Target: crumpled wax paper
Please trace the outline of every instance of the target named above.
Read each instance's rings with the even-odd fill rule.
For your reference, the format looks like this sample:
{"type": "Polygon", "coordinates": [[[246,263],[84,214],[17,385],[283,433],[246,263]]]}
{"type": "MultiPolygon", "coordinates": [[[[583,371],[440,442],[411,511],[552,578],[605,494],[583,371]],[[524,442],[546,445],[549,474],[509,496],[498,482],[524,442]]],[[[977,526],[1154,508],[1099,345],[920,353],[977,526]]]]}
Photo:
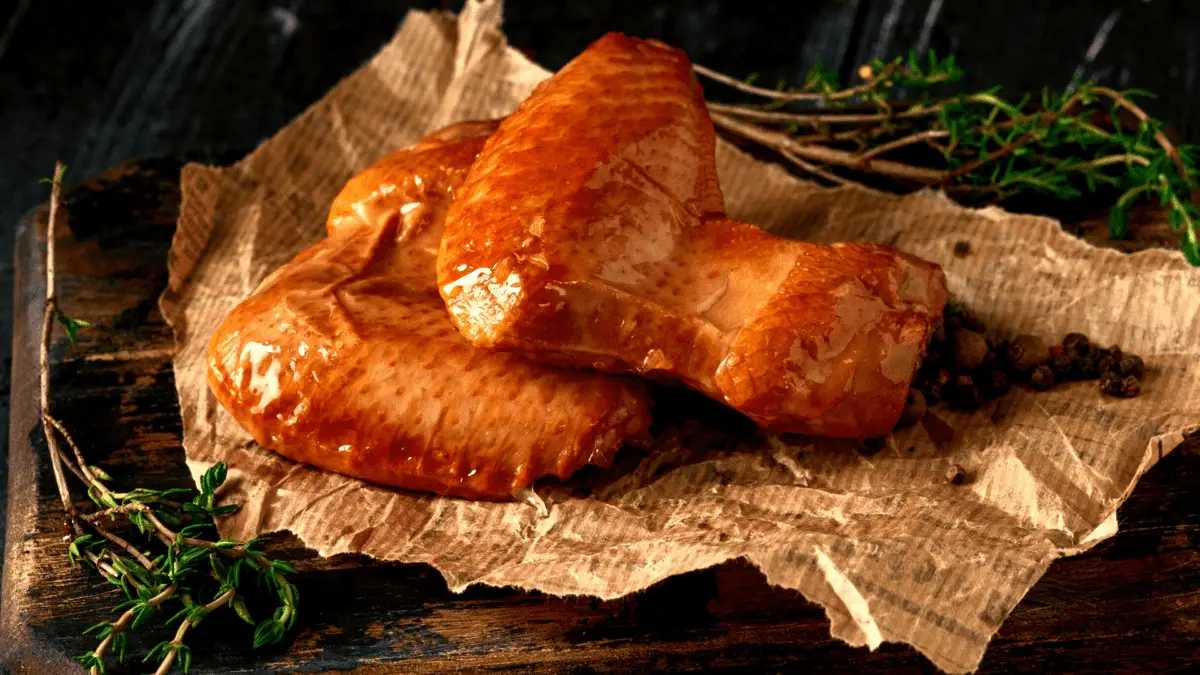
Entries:
{"type": "Polygon", "coordinates": [[[897,197],[856,188],[822,189],[719,142],[717,161],[730,215],[783,235],[814,241],[865,240],[889,243],[944,265],[951,292],[996,330],[1036,334],[1053,341],[1074,330],[1144,356],[1149,368],[1142,397],[1126,400],[1101,397],[1095,383],[1072,383],[1040,394],[1019,390],[973,414],[937,413],[954,431],[952,440],[920,428],[893,436],[880,453],[867,457],[838,441],[742,437],[692,421],[664,433],[655,452],[626,451],[612,470],[586,470],[581,478],[536,489],[544,505],[474,502],[392,490],[294,463],[256,446],[207,391],[204,348],[219,322],[264,276],[321,236],[328,205],[347,179],[385,154],[453,121],[503,116],[550,74],[507,46],[500,30],[500,2],[470,0],[461,17],[413,11],[382,51],[257,150],[231,167],[187,166],[182,174],[183,204],[170,260],[171,280],[161,305],[177,336],[175,370],[188,464],[195,477],[219,460],[231,467],[227,498],[244,506],[240,514],[220,522],[220,535],[242,539],[288,529],[323,556],[354,551],[382,559],[431,564],[456,592],[478,583],[608,599],[639,591],[669,576],[743,557],[761,569],[770,583],[795,590],[827,609],[833,635],[851,644],[910,643],[946,672],[975,670],[993,633],[1054,559],[1081,551],[1116,532],[1115,512],[1147,468],[1181,442],[1183,430],[1200,421],[1200,274],[1177,253],[1158,249],[1130,255],[1090,247],[1045,218],[962,208],[933,192],[897,197]],[[970,477],[959,486],[946,479],[955,464],[970,477]],[[970,241],[968,257],[951,254],[958,241],[970,241]]]}

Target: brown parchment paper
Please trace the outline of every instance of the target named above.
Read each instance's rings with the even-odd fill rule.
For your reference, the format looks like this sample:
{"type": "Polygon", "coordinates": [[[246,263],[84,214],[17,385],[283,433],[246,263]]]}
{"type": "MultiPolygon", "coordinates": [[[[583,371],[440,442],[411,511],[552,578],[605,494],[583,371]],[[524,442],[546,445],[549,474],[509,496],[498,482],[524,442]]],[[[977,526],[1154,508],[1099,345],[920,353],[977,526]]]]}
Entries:
{"type": "Polygon", "coordinates": [[[642,589],[666,577],[742,556],[760,568],[772,584],[797,590],[826,608],[833,635],[855,646],[905,641],[948,672],[973,671],[1002,621],[1055,558],[1081,551],[1116,532],[1115,512],[1141,475],[1200,420],[1200,274],[1176,252],[1158,250],[1129,255],[1093,248],[1065,234],[1050,219],[960,208],[934,193],[895,197],[859,189],[821,189],[720,143],[717,162],[730,214],[783,235],[817,241],[868,240],[890,243],[944,265],[951,291],[994,328],[1057,339],[1073,329],[1144,355],[1150,367],[1143,396],[1130,400],[1103,398],[1093,383],[1070,384],[1039,395],[1020,390],[972,415],[939,412],[956,433],[939,448],[923,428],[891,438],[883,452],[867,457],[833,441],[731,439],[695,423],[665,436],[656,454],[625,453],[612,471],[588,471],[578,483],[538,488],[541,503],[476,503],[391,490],[298,465],[257,447],[218,405],[205,384],[205,347],[218,322],[269,272],[322,235],[327,206],[348,178],[383,155],[450,121],[505,115],[548,73],[506,46],[500,27],[501,3],[469,1],[461,17],[413,12],[380,53],[266,143],[231,168],[190,165],[183,171],[183,202],[162,309],[176,331],[175,370],[188,464],[194,477],[218,460],[231,466],[227,497],[245,507],[219,525],[222,536],[242,538],[288,529],[323,555],[351,552],[435,566],[456,592],[476,583],[612,598],[642,589]],[[954,463],[967,470],[969,482],[951,486],[945,475],[954,463]],[[960,259],[950,252],[957,240],[971,241],[971,254],[960,259]]]}

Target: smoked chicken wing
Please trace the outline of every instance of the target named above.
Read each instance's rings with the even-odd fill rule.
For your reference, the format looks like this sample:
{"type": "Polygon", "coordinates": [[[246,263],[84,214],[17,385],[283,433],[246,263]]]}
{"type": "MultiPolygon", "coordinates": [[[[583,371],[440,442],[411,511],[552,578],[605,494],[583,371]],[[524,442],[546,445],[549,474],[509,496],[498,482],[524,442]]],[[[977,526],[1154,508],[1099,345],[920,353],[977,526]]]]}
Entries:
{"type": "Polygon", "coordinates": [[[608,34],[543,84],[489,138],[449,211],[438,258],[439,287],[458,331],[477,346],[518,351],[546,363],[677,379],[779,431],[859,438],[887,433],[897,421],[932,325],[940,318],[947,292],[940,267],[886,246],[856,243],[821,245],[783,239],[726,217],[714,163],[715,135],[699,86],[686,55],[661,43],[608,34]]]}
{"type": "Polygon", "coordinates": [[[473,498],[505,498],[544,474],[566,477],[587,463],[607,465],[624,441],[641,437],[648,427],[648,400],[641,383],[633,379],[547,367],[517,355],[477,350],[450,323],[436,286],[435,257],[446,208],[495,123],[457,124],[387,157],[350,181],[331,207],[327,237],[275,272],[230,314],[213,337],[209,349],[209,381],[218,399],[259,443],[289,458],[377,483],[473,498]]]}

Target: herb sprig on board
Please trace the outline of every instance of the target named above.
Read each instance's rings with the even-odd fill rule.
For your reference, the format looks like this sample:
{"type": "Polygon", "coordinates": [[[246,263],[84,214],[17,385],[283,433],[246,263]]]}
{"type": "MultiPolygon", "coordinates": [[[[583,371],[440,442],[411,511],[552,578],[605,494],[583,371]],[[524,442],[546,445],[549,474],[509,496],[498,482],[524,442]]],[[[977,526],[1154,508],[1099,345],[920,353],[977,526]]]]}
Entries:
{"type": "Polygon", "coordinates": [[[708,103],[715,125],[778,152],[802,170],[824,182],[841,185],[876,176],[909,185],[935,187],[957,194],[999,202],[1020,194],[1036,193],[1067,202],[1104,189],[1115,195],[1108,221],[1112,238],[1127,236],[1129,208],[1140,201],[1155,200],[1168,210],[1169,227],[1180,237],[1182,251],[1193,265],[1200,265],[1200,212],[1191,196],[1200,189],[1199,146],[1174,144],[1165,134],[1163,123],[1150,117],[1134,100],[1151,95],[1135,88],[1121,91],[1081,81],[1064,91],[1043,90],[1040,94],[1005,99],[998,87],[969,93],[941,94],[939,88],[959,82],[963,74],[952,56],[942,59],[931,51],[922,60],[914,53],[886,61],[876,59],[858,69],[861,84],[850,86],[839,82],[836,75],[816,65],[800,87],[755,87],[753,75],[744,82],[697,65],[697,73],[763,99],[763,103],[743,104],[708,103]]]}
{"type": "Polygon", "coordinates": [[[40,347],[41,416],[54,476],[66,518],[68,558],[96,570],[126,597],[114,610],[120,613],[114,620],[101,622],[86,630],[99,641],[94,649],[75,658],[94,675],[104,675],[111,660],[124,661],[130,632],[158,622],[174,628],[174,636],[155,645],[142,660],[157,664],[154,675],[163,675],[178,667],[187,673],[193,654],[185,639],[189,631],[213,613],[226,608],[256,628],[253,641],[255,648],[279,642],[297,621],[298,593],[289,577],[297,571],[288,564],[263,553],[263,540],[238,541],[216,537],[214,519],[237,511],[237,505],[219,503],[217,492],[227,477],[227,467],[218,462],[201,476],[199,490],[191,488],[113,490],[108,483],[113,479],[99,467],[87,463],[79,446],[50,409],[50,344],[55,321],[62,323],[71,342],[88,322],[68,317],[58,308],[55,290],[55,227],[59,214],[64,166],[59,162],[53,175],[46,239],[46,299],[40,347]],[[255,622],[244,599],[245,590],[254,587],[270,591],[276,605],[271,617],[255,622]],[[64,467],[79,480],[96,509],[86,513],[77,510],[67,485],[64,467]]]}

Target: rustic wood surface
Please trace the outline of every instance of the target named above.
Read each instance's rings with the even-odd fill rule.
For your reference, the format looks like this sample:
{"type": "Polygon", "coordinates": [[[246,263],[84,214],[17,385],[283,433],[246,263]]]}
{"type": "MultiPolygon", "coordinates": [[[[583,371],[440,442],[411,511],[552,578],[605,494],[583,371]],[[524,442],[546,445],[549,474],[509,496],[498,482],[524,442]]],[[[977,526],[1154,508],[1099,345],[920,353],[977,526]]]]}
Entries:
{"type": "MultiPolygon", "coordinates": [[[[201,625],[191,643],[200,646],[193,668],[198,673],[283,672],[435,673],[456,670],[571,672],[682,670],[753,672],[817,669],[822,672],[931,671],[929,664],[911,648],[890,644],[873,653],[830,639],[824,612],[793,592],[770,588],[757,570],[740,562],[672,578],[632,597],[606,602],[479,587],[453,596],[435,571],[422,565],[380,564],[351,555],[321,560],[290,537],[275,537],[274,552],[298,567],[303,611],[298,629],[283,645],[256,653],[249,649],[250,629],[230,620],[201,625]]],[[[69,220],[57,232],[60,307],[93,323],[73,345],[60,334],[53,345],[53,410],[83,443],[90,459],[117,478],[117,489],[131,488],[130,480],[161,487],[188,485],[170,364],[171,336],[154,302],[166,283],[165,258],[178,209],[177,160],[134,162],[74,189],[65,200],[69,220]]],[[[1185,670],[1200,649],[1200,502],[1193,493],[1200,476],[1200,444],[1190,442],[1149,472],[1120,513],[1121,533],[1089,554],[1057,562],[1005,624],[983,662],[983,672],[1089,669],[1132,671],[1185,670]]],[[[23,222],[18,236],[14,372],[8,548],[0,644],[13,649],[8,658],[14,673],[76,672],[69,658],[93,645],[80,631],[109,615],[119,595],[96,574],[69,564],[64,553],[64,523],[45,453],[36,404],[37,338],[41,317],[44,212],[34,212],[23,222]]],[[[1073,228],[1102,242],[1102,221],[1077,222],[1073,228]]],[[[135,654],[164,636],[153,633],[131,642],[135,654]]],[[[1137,231],[1153,240],[1162,229],[1148,226],[1137,231]]]]}
{"type": "MultiPolygon", "coordinates": [[[[220,153],[254,146],[278,129],[384,45],[409,9],[460,8],[463,0],[127,0],[116,2],[81,2],[77,0],[0,0],[0,341],[10,336],[14,233],[20,217],[46,197],[38,181],[60,158],[68,164],[70,185],[127,159],[188,153],[220,153]]],[[[1012,92],[1064,86],[1076,76],[1109,85],[1142,87],[1158,94],[1144,105],[1185,139],[1200,140],[1200,5],[1190,0],[1106,0],[958,2],[939,0],[589,0],[582,2],[507,0],[504,27],[512,43],[549,68],[558,68],[607,29],[659,38],[680,46],[699,62],[737,76],[760,73],[760,82],[797,81],[818,61],[848,78],[863,60],[933,47],[941,54],[956,53],[967,72],[963,87],[981,88],[999,84],[1012,92]]],[[[0,357],[0,448],[6,444],[9,359],[0,357]]],[[[4,501],[5,450],[0,449],[0,506],[4,501]]]]}
{"type": "MultiPolygon", "coordinates": [[[[16,640],[27,640],[15,672],[76,672],[64,659],[91,646],[78,632],[101,617],[116,599],[97,578],[65,566],[37,417],[32,327],[40,321],[39,248],[28,218],[15,257],[23,261],[13,305],[13,253],[20,216],[46,197],[37,180],[63,158],[72,183],[129,158],[151,155],[229,158],[267,137],[380,48],[410,7],[433,8],[438,2],[299,0],[124,0],[119,3],[80,3],[73,0],[0,0],[0,338],[17,322],[11,500],[6,500],[5,450],[0,450],[0,541],[10,523],[4,587],[25,589],[0,605],[0,654],[16,640]]],[[[196,633],[216,637],[194,664],[199,672],[325,671],[356,666],[360,672],[430,672],[479,667],[558,672],[668,668],[756,672],[813,668],[823,671],[930,670],[910,648],[888,645],[872,655],[829,639],[823,612],[795,595],[770,589],[755,570],[736,563],[670,580],[636,597],[605,604],[483,589],[452,597],[429,568],[313,558],[290,541],[281,542],[303,571],[304,620],[294,641],[274,651],[248,652],[249,633],[221,637],[211,625],[196,633]]],[[[1200,140],[1200,8],[1186,0],[956,3],[939,0],[679,0],[607,0],[567,3],[509,0],[504,25],[512,43],[554,69],[607,29],[678,43],[698,61],[740,77],[758,71],[763,82],[796,81],[817,59],[847,76],[863,59],[927,47],[958,54],[971,88],[1002,84],[1010,91],[1064,85],[1074,76],[1158,92],[1147,105],[1185,139],[1200,140]]],[[[77,346],[56,342],[55,405],[67,424],[89,438],[89,452],[115,471],[165,485],[186,481],[168,359],[169,336],[153,303],[166,278],[162,260],[173,224],[176,162],[151,162],[92,198],[72,197],[73,228],[62,231],[63,303],[73,313],[99,322],[77,346]]],[[[1200,452],[1194,444],[1173,454],[1148,474],[1120,513],[1122,533],[1087,555],[1058,562],[1007,621],[984,661],[983,670],[1186,670],[1186,658],[1199,653],[1200,509],[1195,498],[1200,452]]],[[[1155,213],[1135,218],[1136,237],[1118,248],[1174,243],[1155,213]]],[[[8,365],[0,361],[0,446],[7,446],[8,365]]],[[[1090,241],[1104,242],[1102,227],[1076,227],[1090,241]]]]}

